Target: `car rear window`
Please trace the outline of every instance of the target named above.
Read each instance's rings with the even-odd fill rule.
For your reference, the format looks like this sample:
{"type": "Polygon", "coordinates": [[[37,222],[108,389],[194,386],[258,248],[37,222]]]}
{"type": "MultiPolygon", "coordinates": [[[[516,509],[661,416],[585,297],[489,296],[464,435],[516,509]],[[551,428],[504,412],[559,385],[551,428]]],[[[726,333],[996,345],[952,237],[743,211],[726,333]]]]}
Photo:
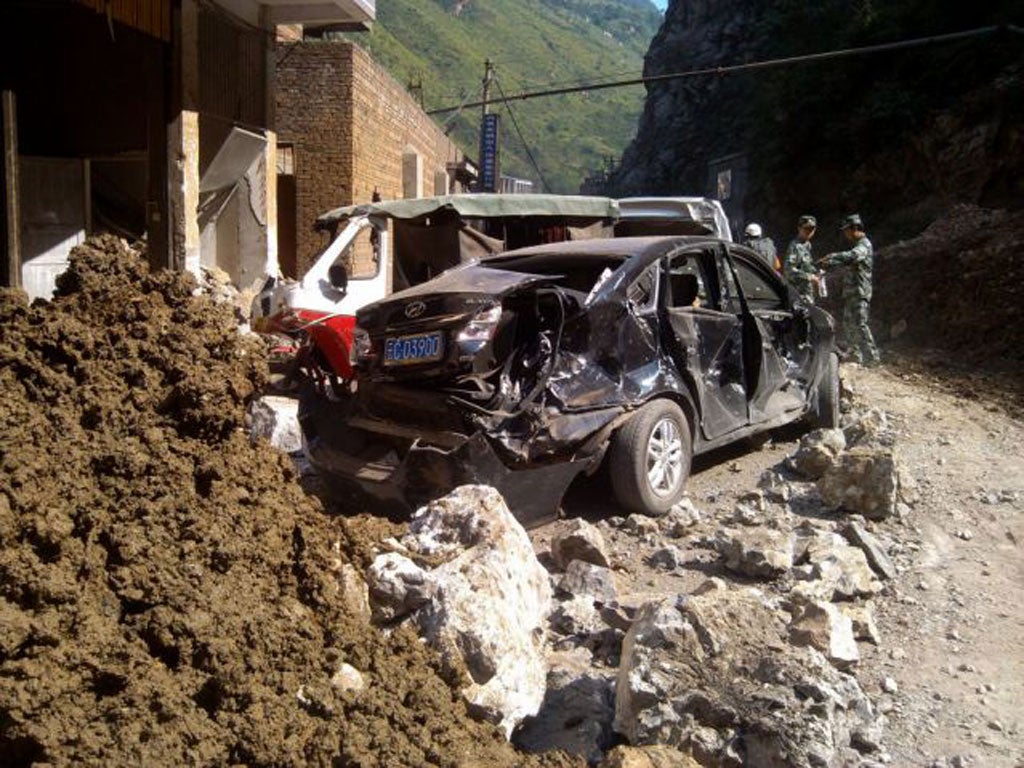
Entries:
{"type": "Polygon", "coordinates": [[[621,266],[623,259],[618,257],[602,256],[561,256],[557,254],[544,254],[542,255],[487,259],[482,264],[488,268],[550,276],[555,284],[561,287],[584,294],[589,294],[606,269],[614,271],[621,266]]]}

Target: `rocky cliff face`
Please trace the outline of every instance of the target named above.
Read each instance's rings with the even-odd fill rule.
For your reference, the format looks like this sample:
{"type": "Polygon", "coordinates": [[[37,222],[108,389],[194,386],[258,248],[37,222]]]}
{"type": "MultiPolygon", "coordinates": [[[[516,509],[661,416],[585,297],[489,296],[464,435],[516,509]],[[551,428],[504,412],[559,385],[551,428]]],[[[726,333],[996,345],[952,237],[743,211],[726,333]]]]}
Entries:
{"type": "MultiPolygon", "coordinates": [[[[655,84],[650,87],[636,137],[624,154],[619,172],[611,181],[612,190],[621,194],[694,194],[704,191],[708,160],[722,153],[738,150],[741,144],[721,134],[720,129],[729,123],[737,111],[735,105],[746,101],[750,85],[745,78],[731,79],[703,77],[655,84]]],[[[757,23],[762,14],[757,4],[746,0],[695,0],[669,3],[663,25],[654,39],[645,58],[644,76],[654,76],[674,72],[718,66],[722,63],[749,60],[762,48],[757,23]]]]}
{"type": "MultiPolygon", "coordinates": [[[[727,75],[711,75],[650,85],[636,137],[609,183],[610,194],[707,194],[710,161],[737,153],[745,159],[748,172],[743,209],[747,219],[760,220],[777,240],[787,241],[797,215],[813,211],[823,223],[819,248],[831,251],[841,244],[829,227],[844,213],[860,211],[878,242],[914,236],[956,202],[1016,208],[1024,198],[1023,87],[1024,56],[1019,35],[1006,34],[921,49],[727,75]]],[[[645,74],[654,75],[938,34],[1006,21],[997,1],[970,18],[954,8],[927,9],[911,0],[897,0],[880,9],[874,4],[825,0],[811,9],[801,3],[754,0],[673,0],[645,59],[645,74]]]]}

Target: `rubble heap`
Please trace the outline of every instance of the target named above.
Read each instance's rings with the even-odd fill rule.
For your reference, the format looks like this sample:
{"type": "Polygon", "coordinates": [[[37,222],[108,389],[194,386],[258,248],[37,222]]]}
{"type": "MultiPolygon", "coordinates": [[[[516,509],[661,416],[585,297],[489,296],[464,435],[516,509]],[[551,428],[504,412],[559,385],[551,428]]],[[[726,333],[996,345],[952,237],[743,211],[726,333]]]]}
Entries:
{"type": "Polygon", "coordinates": [[[76,248],[53,301],[27,305],[22,294],[5,290],[0,298],[0,763],[6,766],[89,764],[212,765],[380,765],[531,764],[508,745],[499,729],[472,720],[457,692],[459,681],[406,629],[383,634],[370,628],[364,585],[351,563],[359,545],[359,527],[330,519],[295,483],[290,463],[264,443],[251,444],[242,431],[245,407],[263,381],[266,361],[258,341],[237,333],[232,308],[194,294],[194,280],[174,273],[150,274],[141,256],[116,238],[103,237],[76,248]]]}

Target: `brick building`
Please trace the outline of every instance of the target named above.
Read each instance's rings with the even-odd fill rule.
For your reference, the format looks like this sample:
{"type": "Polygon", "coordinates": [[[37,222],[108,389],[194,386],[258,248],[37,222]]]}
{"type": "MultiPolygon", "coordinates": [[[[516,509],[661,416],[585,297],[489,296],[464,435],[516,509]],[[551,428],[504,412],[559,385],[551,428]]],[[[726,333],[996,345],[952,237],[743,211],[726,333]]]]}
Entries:
{"type": "Polygon", "coordinates": [[[0,134],[3,144],[0,183],[0,284],[21,286],[32,296],[49,296],[72,247],[94,232],[115,232],[131,239],[146,238],[152,265],[197,271],[201,265],[223,267],[238,285],[249,286],[277,263],[276,146],[274,105],[275,29],[282,24],[328,24],[344,30],[366,29],[375,17],[375,0],[1,0],[0,23],[7,34],[0,50],[0,134]]]}
{"type": "Polygon", "coordinates": [[[399,82],[394,79],[359,46],[349,42],[309,39],[299,42],[279,42],[276,90],[276,107],[278,130],[278,256],[283,273],[288,276],[302,275],[326,240],[312,228],[317,215],[340,206],[370,202],[376,193],[384,200],[427,196],[458,191],[450,181],[449,170],[464,164],[464,155],[399,82]]]}

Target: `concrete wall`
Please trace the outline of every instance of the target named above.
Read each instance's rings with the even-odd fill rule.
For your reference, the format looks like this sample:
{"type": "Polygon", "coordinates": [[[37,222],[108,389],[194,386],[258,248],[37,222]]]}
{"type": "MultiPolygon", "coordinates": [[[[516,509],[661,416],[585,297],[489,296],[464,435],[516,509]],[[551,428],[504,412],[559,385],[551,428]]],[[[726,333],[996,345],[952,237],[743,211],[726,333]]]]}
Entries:
{"type": "Polygon", "coordinates": [[[358,46],[347,42],[313,40],[280,45],[276,84],[278,143],[293,145],[296,195],[296,261],[298,274],[303,274],[326,239],[311,229],[318,214],[340,206],[370,202],[376,190],[384,200],[409,196],[442,194],[448,191],[438,176],[449,162],[459,161],[463,155],[401,85],[358,46]],[[418,179],[408,175],[417,166],[418,179]]]}

